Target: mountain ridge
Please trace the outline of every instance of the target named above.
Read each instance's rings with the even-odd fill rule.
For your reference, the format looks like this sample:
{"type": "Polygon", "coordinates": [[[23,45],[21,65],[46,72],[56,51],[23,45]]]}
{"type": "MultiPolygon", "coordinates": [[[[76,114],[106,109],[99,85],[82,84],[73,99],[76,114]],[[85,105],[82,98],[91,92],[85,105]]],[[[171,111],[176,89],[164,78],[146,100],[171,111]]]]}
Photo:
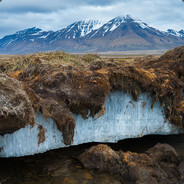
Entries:
{"type": "Polygon", "coordinates": [[[140,50],[167,49],[182,45],[184,44],[184,30],[176,31],[169,29],[165,32],[154,28],[145,23],[140,20],[130,16],[129,14],[125,16],[118,16],[104,24],[102,21],[96,20],[78,21],[71,24],[64,28],[57,31],[44,31],[40,28],[34,27],[19,31],[14,34],[3,37],[0,41],[0,54],[5,53],[20,54],[37,52],[61,50],[69,52],[88,52],[111,51],[140,50]]]}

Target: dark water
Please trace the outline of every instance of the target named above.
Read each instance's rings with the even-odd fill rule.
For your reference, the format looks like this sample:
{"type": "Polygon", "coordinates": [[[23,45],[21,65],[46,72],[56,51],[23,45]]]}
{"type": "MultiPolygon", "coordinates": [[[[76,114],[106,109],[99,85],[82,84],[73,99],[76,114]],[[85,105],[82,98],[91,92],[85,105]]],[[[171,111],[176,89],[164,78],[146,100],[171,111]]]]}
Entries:
{"type": "MultiPolygon", "coordinates": [[[[81,163],[77,160],[77,156],[92,146],[98,143],[92,143],[73,147],[50,151],[46,153],[38,155],[26,157],[18,158],[10,158],[8,159],[0,158],[0,184],[119,184],[118,176],[99,172],[94,170],[88,170],[84,169],[81,163]]],[[[117,150],[130,151],[139,153],[144,151],[154,146],[157,142],[163,143],[167,143],[171,145],[176,149],[179,154],[184,156],[184,135],[170,136],[146,136],[142,138],[136,139],[129,139],[121,141],[116,144],[108,144],[112,149],[117,150]]]]}

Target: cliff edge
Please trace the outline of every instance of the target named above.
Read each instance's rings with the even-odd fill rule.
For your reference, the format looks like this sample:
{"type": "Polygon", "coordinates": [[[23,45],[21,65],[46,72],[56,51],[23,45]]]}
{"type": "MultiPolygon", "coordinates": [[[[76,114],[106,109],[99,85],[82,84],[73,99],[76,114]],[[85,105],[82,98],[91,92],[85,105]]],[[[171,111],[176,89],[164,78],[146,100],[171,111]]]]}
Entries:
{"type": "MultiPolygon", "coordinates": [[[[47,133],[48,129],[44,129],[44,125],[37,122],[41,115],[43,121],[51,121],[56,124],[56,128],[60,131],[63,138],[62,142],[66,145],[70,145],[75,142],[74,138],[79,132],[77,121],[92,122],[97,122],[101,118],[105,117],[109,120],[102,121],[110,121],[110,117],[106,116],[111,110],[117,118],[117,116],[112,108],[116,109],[116,104],[120,103],[119,107],[126,104],[119,113],[118,116],[122,116],[116,122],[125,124],[135,120],[130,118],[126,121],[126,113],[135,113],[142,109],[135,119],[139,119],[139,123],[141,126],[141,120],[144,121],[144,117],[150,114],[146,121],[154,122],[154,114],[160,114],[156,111],[160,111],[162,118],[147,127],[147,124],[136,136],[142,136],[152,132],[159,133],[156,127],[161,128],[156,124],[162,123],[162,128],[167,123],[172,126],[159,131],[162,133],[167,129],[167,134],[172,133],[173,127],[177,128],[181,132],[183,128],[184,108],[183,90],[184,84],[184,46],[166,52],[163,56],[158,58],[150,57],[144,57],[131,62],[127,61],[115,61],[112,59],[103,59],[98,56],[89,54],[84,56],[76,56],[67,54],[62,52],[50,53],[41,53],[32,55],[20,56],[16,56],[8,59],[2,57],[0,65],[0,100],[0,131],[1,135],[0,140],[0,146],[2,151],[4,146],[3,140],[5,135],[13,135],[16,131],[29,125],[33,127],[37,126],[39,135],[47,133]],[[43,129],[43,131],[40,130],[40,125],[43,129]],[[150,129],[155,126],[155,130],[150,129]],[[113,102],[116,102],[113,107],[113,102]]],[[[114,141],[119,140],[123,135],[119,135],[114,141]]],[[[109,125],[113,123],[113,118],[109,125]]],[[[45,139],[39,143],[44,143],[45,139]]],[[[49,149],[48,146],[44,150],[49,149]]],[[[91,128],[94,126],[90,124],[91,128]]]]}

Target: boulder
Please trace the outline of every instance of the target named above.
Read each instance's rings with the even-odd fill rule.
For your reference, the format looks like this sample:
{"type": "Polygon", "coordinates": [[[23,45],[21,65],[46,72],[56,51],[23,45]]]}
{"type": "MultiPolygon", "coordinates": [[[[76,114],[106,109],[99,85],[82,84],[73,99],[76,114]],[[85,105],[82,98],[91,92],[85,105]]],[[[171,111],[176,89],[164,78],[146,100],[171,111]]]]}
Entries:
{"type": "Polygon", "coordinates": [[[162,184],[169,184],[178,183],[183,181],[183,162],[181,165],[180,162],[181,161],[174,148],[169,145],[165,144],[158,144],[144,153],[139,153],[141,154],[136,153],[119,151],[114,151],[106,145],[99,145],[91,147],[90,149],[86,151],[78,157],[86,169],[97,169],[100,171],[104,171],[113,174],[118,174],[119,178],[121,182],[130,183],[143,184],[141,183],[148,184],[150,183],[155,184],[159,183],[162,184]]]}

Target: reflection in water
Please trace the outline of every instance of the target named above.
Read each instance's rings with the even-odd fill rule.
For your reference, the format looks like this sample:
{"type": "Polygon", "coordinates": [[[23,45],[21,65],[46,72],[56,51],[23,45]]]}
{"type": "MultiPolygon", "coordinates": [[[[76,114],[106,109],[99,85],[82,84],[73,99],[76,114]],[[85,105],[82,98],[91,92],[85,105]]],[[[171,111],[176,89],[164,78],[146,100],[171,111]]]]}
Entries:
{"type": "MultiPolygon", "coordinates": [[[[99,172],[94,170],[88,170],[84,169],[81,163],[77,160],[77,156],[82,153],[86,149],[98,143],[91,143],[78,146],[51,151],[43,154],[28,157],[5,159],[0,159],[0,183],[3,184],[110,184],[119,184],[118,177],[117,175],[112,175],[104,173],[99,172]]],[[[146,136],[142,138],[136,139],[130,139],[121,141],[116,144],[109,144],[114,150],[118,150],[138,152],[143,152],[153,146],[158,142],[163,143],[168,143],[176,149],[178,153],[184,155],[184,135],[175,135],[171,136],[146,136]]]]}

